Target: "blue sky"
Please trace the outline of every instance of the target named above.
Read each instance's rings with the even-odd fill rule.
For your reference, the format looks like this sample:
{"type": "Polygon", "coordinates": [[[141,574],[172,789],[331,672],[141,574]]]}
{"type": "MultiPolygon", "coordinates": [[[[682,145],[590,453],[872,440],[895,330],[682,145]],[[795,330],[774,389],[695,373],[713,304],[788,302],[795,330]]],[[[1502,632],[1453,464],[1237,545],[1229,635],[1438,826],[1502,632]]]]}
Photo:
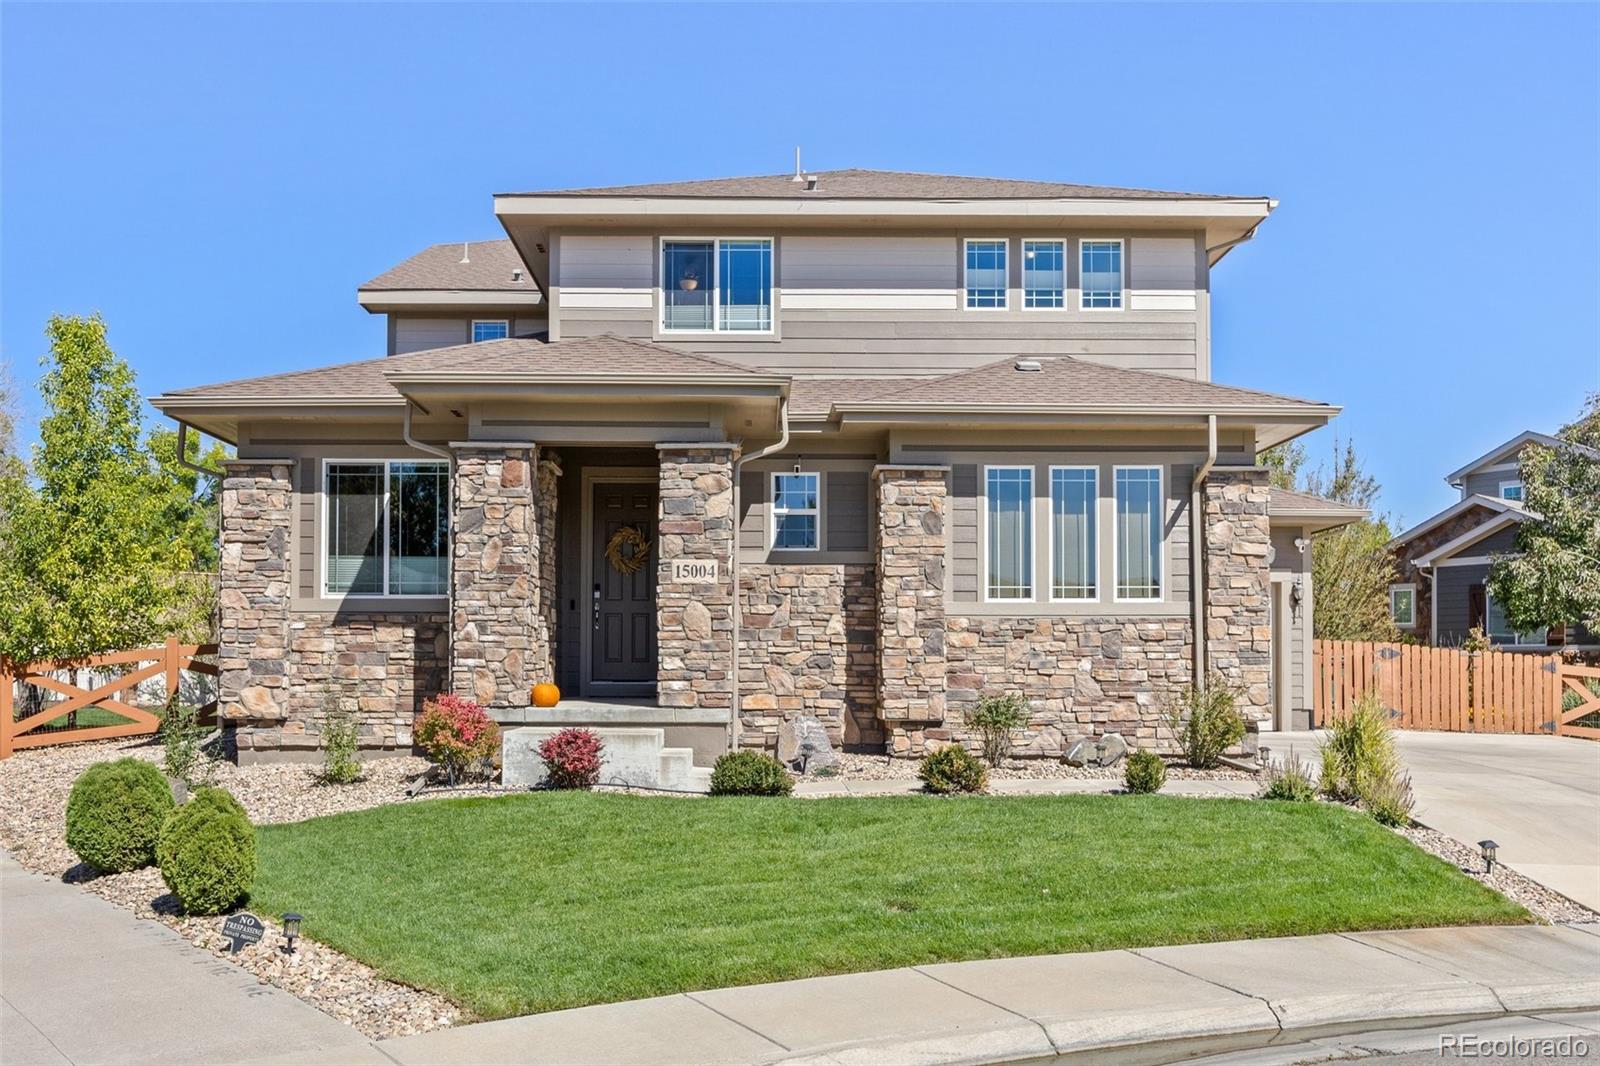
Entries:
{"type": "MultiPolygon", "coordinates": [[[[1215,378],[1343,404],[1337,432],[1354,438],[1384,486],[1383,506],[1413,521],[1450,500],[1441,475],[1518,430],[1565,422],[1600,380],[1600,6],[1339,6],[593,6],[41,5],[1,5],[0,348],[29,399],[48,313],[101,311],[146,392],[383,354],[383,323],[355,305],[356,285],[431,242],[499,237],[489,195],[497,191],[785,171],[799,143],[809,168],[876,167],[1276,196],[1283,206],[1214,276],[1215,378]]],[[[1332,451],[1327,431],[1308,440],[1315,459],[1332,451]]]]}

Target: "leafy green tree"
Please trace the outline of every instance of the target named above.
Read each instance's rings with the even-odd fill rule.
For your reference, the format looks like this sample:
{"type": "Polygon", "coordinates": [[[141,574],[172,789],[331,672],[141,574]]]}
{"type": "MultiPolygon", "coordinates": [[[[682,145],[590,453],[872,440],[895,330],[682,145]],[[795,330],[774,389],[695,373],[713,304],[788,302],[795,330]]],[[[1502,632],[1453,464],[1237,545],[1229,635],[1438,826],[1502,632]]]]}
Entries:
{"type": "Polygon", "coordinates": [[[197,566],[194,528],[205,523],[202,491],[174,479],[154,457],[142,435],[141,403],[130,367],[109,348],[104,320],[53,315],[45,329],[50,345],[38,391],[45,410],[28,475],[13,470],[0,479],[0,507],[5,511],[0,539],[0,654],[20,660],[75,657],[147,643],[177,628],[194,632],[193,587],[183,578],[197,566]]]}
{"type": "Polygon", "coordinates": [[[1515,553],[1497,557],[1486,580],[1490,594],[1503,608],[1508,623],[1517,630],[1528,631],[1579,621],[1592,631],[1600,631],[1600,393],[1589,394],[1579,417],[1556,435],[1572,447],[1550,448],[1530,443],[1519,458],[1524,504],[1534,514],[1519,525],[1515,553]]]}
{"type": "MultiPolygon", "coordinates": [[[[1376,513],[1368,519],[1312,535],[1313,633],[1320,639],[1392,641],[1399,635],[1389,615],[1388,590],[1395,573],[1395,561],[1386,546],[1393,535],[1386,517],[1376,513]]],[[[1346,441],[1341,449],[1336,440],[1332,467],[1304,470],[1306,455],[1303,448],[1294,441],[1262,453],[1261,462],[1269,468],[1271,484],[1375,511],[1381,489],[1376,479],[1367,472],[1352,442],[1346,441]]]]}

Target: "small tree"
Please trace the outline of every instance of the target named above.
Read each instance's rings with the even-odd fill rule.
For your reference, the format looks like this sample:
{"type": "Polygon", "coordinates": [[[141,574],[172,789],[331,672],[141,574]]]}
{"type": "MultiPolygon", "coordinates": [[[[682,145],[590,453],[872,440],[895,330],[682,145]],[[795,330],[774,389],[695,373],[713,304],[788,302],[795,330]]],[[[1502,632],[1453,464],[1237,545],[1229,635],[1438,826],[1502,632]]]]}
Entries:
{"type": "Polygon", "coordinates": [[[1518,527],[1515,554],[1496,557],[1487,579],[1488,592],[1503,609],[1508,624],[1518,630],[1539,630],[1580,620],[1591,631],[1600,630],[1600,393],[1589,394],[1580,417],[1557,433],[1570,447],[1550,448],[1530,443],[1519,458],[1524,502],[1531,514],[1518,527]]]}

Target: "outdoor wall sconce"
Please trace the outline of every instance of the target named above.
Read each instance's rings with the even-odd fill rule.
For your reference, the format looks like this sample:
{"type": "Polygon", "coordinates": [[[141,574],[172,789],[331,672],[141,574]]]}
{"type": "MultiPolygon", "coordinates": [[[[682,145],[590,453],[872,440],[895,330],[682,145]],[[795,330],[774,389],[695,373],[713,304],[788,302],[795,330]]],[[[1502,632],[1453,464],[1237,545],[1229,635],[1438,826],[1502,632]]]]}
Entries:
{"type": "Polygon", "coordinates": [[[299,936],[301,923],[303,919],[301,914],[294,912],[286,912],[281,916],[286,942],[286,954],[295,954],[295,943],[299,936]]]}
{"type": "Polygon", "coordinates": [[[1485,865],[1485,874],[1491,873],[1497,860],[1497,843],[1491,839],[1486,839],[1479,842],[1480,849],[1485,865]]]}

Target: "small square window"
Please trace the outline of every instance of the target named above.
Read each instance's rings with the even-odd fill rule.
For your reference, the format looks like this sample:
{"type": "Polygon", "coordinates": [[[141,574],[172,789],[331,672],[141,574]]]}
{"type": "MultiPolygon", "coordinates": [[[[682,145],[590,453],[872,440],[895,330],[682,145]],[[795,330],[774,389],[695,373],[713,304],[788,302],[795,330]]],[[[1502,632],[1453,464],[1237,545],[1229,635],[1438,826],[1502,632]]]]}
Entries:
{"type": "Polygon", "coordinates": [[[813,472],[801,473],[776,473],[772,477],[773,550],[817,551],[820,546],[820,475],[813,472]]]}
{"type": "Polygon", "coordinates": [[[1390,616],[1397,628],[1406,629],[1414,628],[1416,624],[1416,590],[1414,585],[1396,585],[1390,587],[1390,616]]]}
{"type": "Polygon", "coordinates": [[[509,323],[505,320],[472,320],[472,343],[508,338],[509,334],[509,323]]]}
{"type": "Polygon", "coordinates": [[[1499,489],[1500,497],[1507,500],[1519,502],[1523,501],[1523,483],[1519,480],[1500,482],[1499,489]]]}

